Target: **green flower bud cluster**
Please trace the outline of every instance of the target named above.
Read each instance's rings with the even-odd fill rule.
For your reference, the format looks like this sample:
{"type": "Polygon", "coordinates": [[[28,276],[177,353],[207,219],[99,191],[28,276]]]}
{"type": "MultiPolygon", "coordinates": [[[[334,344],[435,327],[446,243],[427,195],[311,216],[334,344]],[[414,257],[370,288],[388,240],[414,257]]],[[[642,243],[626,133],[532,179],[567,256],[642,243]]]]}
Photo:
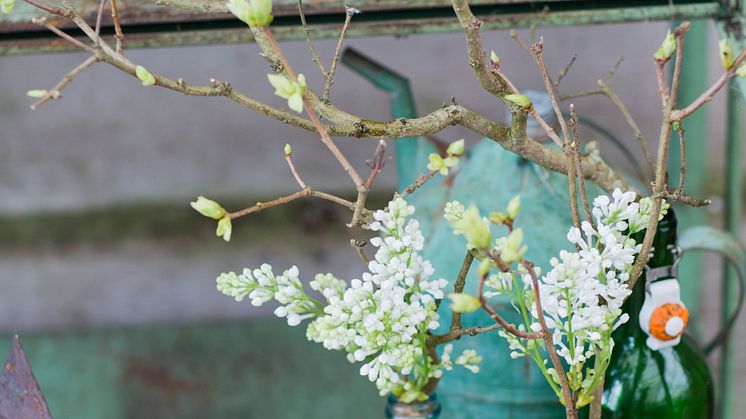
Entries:
{"type": "Polygon", "coordinates": [[[447,149],[447,157],[444,158],[440,155],[436,153],[431,153],[429,156],[429,162],[427,166],[428,170],[439,172],[442,176],[447,176],[450,168],[455,166],[459,163],[459,158],[463,155],[464,151],[465,139],[461,139],[450,144],[447,149]]]}
{"type": "Polygon", "coordinates": [[[502,224],[511,225],[516,218],[520,209],[521,203],[520,194],[511,200],[508,205],[505,212],[492,212],[489,217],[492,222],[496,224],[502,224]]]}
{"type": "Polygon", "coordinates": [[[274,74],[268,74],[267,76],[270,83],[275,89],[275,95],[288,100],[288,106],[293,110],[299,113],[303,112],[303,95],[307,86],[305,77],[303,74],[299,74],[296,81],[292,80],[285,76],[274,74]]]}

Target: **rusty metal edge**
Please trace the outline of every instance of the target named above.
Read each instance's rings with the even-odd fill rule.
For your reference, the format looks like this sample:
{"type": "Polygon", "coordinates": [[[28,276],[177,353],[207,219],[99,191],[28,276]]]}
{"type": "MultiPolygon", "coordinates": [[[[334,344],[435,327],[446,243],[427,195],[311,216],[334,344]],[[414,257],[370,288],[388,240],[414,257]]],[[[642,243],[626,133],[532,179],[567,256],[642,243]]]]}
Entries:
{"type": "MultiPolygon", "coordinates": [[[[717,3],[704,3],[672,6],[614,8],[598,10],[567,11],[540,13],[482,16],[484,30],[511,29],[536,25],[541,27],[650,21],[657,20],[714,18],[724,18],[722,9],[717,3]]],[[[210,29],[194,31],[157,32],[129,34],[127,38],[127,48],[146,48],[220,44],[239,44],[253,42],[250,31],[246,28],[210,29]]],[[[399,36],[460,31],[460,26],[454,18],[436,18],[434,19],[410,19],[390,21],[376,21],[360,22],[351,26],[348,32],[348,37],[383,36],[399,36]]],[[[40,38],[34,39],[0,41],[0,55],[18,55],[74,51],[75,47],[56,39],[40,38]]],[[[304,32],[300,26],[277,26],[274,30],[278,39],[287,41],[304,39],[304,32]]],[[[338,37],[339,24],[323,24],[313,26],[313,36],[318,39],[338,37]]]]}

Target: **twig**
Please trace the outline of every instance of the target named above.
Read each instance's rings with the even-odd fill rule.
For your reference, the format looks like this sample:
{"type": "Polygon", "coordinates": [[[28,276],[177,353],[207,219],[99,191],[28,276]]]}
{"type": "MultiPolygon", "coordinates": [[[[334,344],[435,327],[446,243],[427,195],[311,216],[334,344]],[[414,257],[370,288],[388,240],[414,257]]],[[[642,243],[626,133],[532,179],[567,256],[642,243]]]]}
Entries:
{"type": "MultiPolygon", "coordinates": [[[[320,135],[320,138],[350,177],[357,188],[360,195],[364,187],[364,182],[360,176],[330,137],[326,127],[324,127],[314,109],[309,104],[304,96],[304,107],[309,118],[320,135]]],[[[272,33],[267,27],[259,27],[259,32],[263,33],[272,46],[275,53],[291,80],[297,81],[297,77],[294,73],[272,33]]]]}
{"type": "Polygon", "coordinates": [[[568,128],[557,99],[557,93],[553,83],[544,63],[542,51],[543,51],[543,37],[540,37],[538,42],[532,45],[533,55],[538,65],[543,78],[546,90],[548,94],[562,131],[565,143],[569,143],[570,136],[568,128]]]}
{"type": "Polygon", "coordinates": [[[571,215],[574,227],[581,228],[579,210],[577,202],[577,195],[576,182],[577,172],[575,156],[572,150],[572,146],[568,144],[568,145],[564,147],[566,157],[568,161],[567,169],[568,168],[567,174],[568,182],[569,202],[571,215]]]}
{"type": "Polygon", "coordinates": [[[597,352],[594,361],[594,370],[599,378],[595,388],[592,394],[593,398],[589,408],[589,419],[602,419],[603,395],[603,390],[605,377],[605,373],[598,374],[602,367],[599,354],[597,352]]]}
{"type": "Polygon", "coordinates": [[[571,117],[569,122],[573,137],[573,141],[570,145],[573,152],[577,174],[577,182],[586,219],[595,229],[595,224],[591,212],[589,202],[586,191],[585,181],[582,175],[581,166],[580,145],[580,138],[578,124],[578,117],[574,105],[570,104],[570,111],[571,117]]]}
{"type": "MultiPolygon", "coordinates": [[[[434,344],[442,344],[459,338],[462,329],[461,318],[462,316],[460,312],[452,311],[450,327],[448,332],[444,334],[430,336],[434,344]]],[[[462,293],[464,288],[467,276],[475,256],[468,250],[463,261],[454,283],[454,293],[462,293]]],[[[436,300],[436,311],[440,306],[442,300],[436,300]]]]}
{"type": "Polygon", "coordinates": [[[357,196],[353,210],[353,215],[351,221],[346,225],[349,227],[356,227],[362,225],[363,222],[362,217],[366,210],[365,208],[368,192],[365,188],[357,191],[357,196]]]}
{"type": "Polygon", "coordinates": [[[598,84],[601,88],[601,92],[606,95],[609,99],[617,108],[625,119],[625,121],[632,131],[645,156],[650,172],[653,173],[655,169],[655,161],[646,140],[634,118],[624,103],[615,92],[610,81],[598,80],[598,84]]]}
{"type": "Polygon", "coordinates": [[[656,74],[658,85],[658,91],[661,98],[661,101],[664,107],[668,104],[670,98],[670,94],[665,72],[665,66],[669,59],[668,57],[664,59],[655,59],[656,69],[656,74]]]}
{"type": "Polygon", "coordinates": [[[79,40],[71,36],[50,23],[46,17],[40,17],[36,18],[32,18],[32,22],[45,27],[52,32],[64,39],[84,50],[92,54],[95,54],[95,49],[85,44],[79,40]]]}
{"type": "Polygon", "coordinates": [[[724,72],[718,80],[689,105],[682,109],[671,112],[671,121],[680,121],[692,114],[705,104],[711,101],[712,97],[735,75],[737,70],[746,58],[746,51],[742,51],[737,57],[731,68],[724,72]]]}
{"type": "Polygon", "coordinates": [[[713,202],[709,199],[700,199],[696,198],[686,195],[683,191],[677,190],[672,191],[668,190],[663,191],[652,196],[655,198],[664,198],[671,201],[677,201],[693,207],[701,207],[709,205],[713,202]]]}
{"type": "Polygon", "coordinates": [[[568,73],[571,68],[575,62],[577,58],[577,53],[573,53],[573,54],[569,62],[560,72],[555,83],[554,82],[555,87],[559,87],[560,84],[563,79],[568,73]]]}
{"type": "Polygon", "coordinates": [[[72,17],[72,12],[69,10],[57,7],[50,6],[44,3],[37,0],[23,0],[27,3],[33,6],[52,14],[60,16],[69,19],[72,17]]]}
{"type": "Polygon", "coordinates": [[[564,94],[559,94],[559,100],[562,101],[568,100],[576,98],[590,96],[595,95],[604,94],[603,89],[590,89],[564,94]]]}
{"type": "MultiPolygon", "coordinates": [[[[474,255],[471,251],[467,251],[460,269],[454,282],[454,293],[462,293],[464,289],[467,276],[472,264],[474,260],[474,255]]],[[[453,310],[450,328],[451,333],[461,328],[461,313],[453,310]]]]}
{"type": "Polygon", "coordinates": [[[624,57],[623,56],[619,56],[614,66],[608,71],[607,76],[607,80],[610,85],[616,73],[624,59],[624,57]]]}
{"type": "Polygon", "coordinates": [[[344,23],[340,33],[334,54],[329,72],[325,76],[325,85],[321,101],[328,102],[331,89],[333,84],[337,66],[347,30],[353,15],[359,13],[358,10],[349,6],[345,6],[346,14],[344,23]]]}
{"type": "Polygon", "coordinates": [[[300,176],[296,169],[296,168],[292,159],[292,154],[284,155],[292,174],[297,182],[301,188],[302,189],[307,189],[308,187],[307,185],[300,176]]]}
{"type": "Polygon", "coordinates": [[[506,86],[490,71],[491,65],[488,64],[485,52],[482,43],[480,31],[481,21],[474,16],[468,4],[468,0],[452,0],[452,6],[466,37],[467,45],[467,52],[470,64],[482,86],[485,90],[499,97],[503,96],[506,92],[506,86]]]}
{"type": "Polygon", "coordinates": [[[98,61],[97,56],[91,56],[84,61],[69,72],[55,86],[48,90],[46,95],[30,106],[31,110],[36,110],[49,100],[62,98],[61,91],[76,77],[85,70],[98,61]]]}
{"type": "Polygon", "coordinates": [[[298,10],[301,21],[303,27],[308,48],[311,54],[313,62],[317,64],[324,78],[326,78],[327,74],[322,62],[314,45],[311,36],[310,29],[306,22],[305,15],[303,11],[303,7],[302,0],[298,0],[298,10]]]}
{"type": "Polygon", "coordinates": [[[533,263],[525,260],[520,262],[532,279],[533,289],[538,322],[539,322],[548,353],[559,378],[565,404],[566,414],[567,418],[572,419],[577,418],[577,412],[565,371],[563,366],[556,352],[556,347],[554,343],[552,334],[547,327],[541,304],[541,299],[539,289],[539,282],[535,272],[533,263]]]}
{"type": "Polygon", "coordinates": [[[524,42],[520,37],[516,30],[512,29],[509,33],[510,37],[523,49],[524,49],[528,54],[533,56],[533,53],[530,47],[526,44],[524,42]]]}
{"type": "Polygon", "coordinates": [[[225,213],[229,218],[234,219],[265,210],[265,209],[280,205],[286,204],[297,199],[310,196],[320,198],[342,205],[352,210],[356,204],[354,203],[333,195],[313,190],[307,187],[288,195],[282,196],[266,202],[258,202],[254,205],[238,211],[225,213]]]}
{"type": "Polygon", "coordinates": [[[682,121],[675,123],[677,133],[679,138],[680,152],[680,175],[677,187],[675,191],[680,193],[683,192],[686,174],[686,151],[685,132],[682,121]]]}
{"type": "Polygon", "coordinates": [[[383,140],[379,140],[379,143],[377,147],[372,160],[369,165],[371,172],[364,185],[365,189],[370,190],[377,176],[382,170],[385,164],[385,160],[386,142],[383,140]]]}
{"type": "Polygon", "coordinates": [[[363,249],[367,245],[368,241],[364,240],[351,239],[350,242],[351,246],[354,249],[361,260],[367,267],[370,261],[363,249]]]}
{"type": "MultiPolygon", "coordinates": [[[[536,332],[523,332],[502,318],[488,303],[483,291],[486,275],[479,275],[478,296],[481,306],[504,331],[520,338],[527,339],[536,339],[544,337],[544,331],[536,332]]],[[[505,265],[499,258],[493,255],[485,248],[484,252],[495,261],[498,267],[505,265]]]]}
{"type": "Polygon", "coordinates": [[[421,187],[437,173],[436,171],[429,171],[427,175],[420,174],[416,180],[405,188],[400,195],[401,197],[405,197],[410,194],[417,190],[417,189],[421,187]]]}
{"type": "Polygon", "coordinates": [[[671,97],[670,99],[673,103],[674,108],[676,106],[678,94],[682,68],[684,48],[684,36],[690,27],[690,22],[683,22],[673,32],[676,42],[676,55],[674,63],[674,69],[672,79],[671,91],[670,93],[671,97]]]}
{"type": "MultiPolygon", "coordinates": [[[[563,142],[556,133],[556,130],[549,125],[536,110],[532,105],[530,113],[552,141],[561,148],[563,146],[563,142]]],[[[520,92],[517,88],[503,72],[497,67],[492,70],[505,84],[512,93],[516,94],[520,94],[520,92]]],[[[510,106],[509,102],[505,102],[510,106]]]]}
{"type": "Polygon", "coordinates": [[[115,49],[118,54],[123,54],[124,44],[124,36],[121,25],[120,20],[119,13],[117,5],[116,0],[111,0],[111,16],[113,21],[115,32],[114,37],[116,41],[116,49],[115,49]]]}
{"type": "Polygon", "coordinates": [[[97,15],[95,27],[95,32],[96,36],[95,37],[94,44],[97,48],[99,43],[100,35],[100,29],[101,23],[104,7],[106,3],[107,0],[100,0],[97,15]]]}

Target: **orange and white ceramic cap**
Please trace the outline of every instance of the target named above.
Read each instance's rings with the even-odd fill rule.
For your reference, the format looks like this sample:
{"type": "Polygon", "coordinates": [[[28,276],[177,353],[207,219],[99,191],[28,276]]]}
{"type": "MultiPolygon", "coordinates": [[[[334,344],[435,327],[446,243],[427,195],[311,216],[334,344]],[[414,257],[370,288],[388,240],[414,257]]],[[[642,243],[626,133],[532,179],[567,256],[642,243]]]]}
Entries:
{"type": "Polygon", "coordinates": [[[653,350],[674,346],[679,343],[689,319],[689,313],[680,298],[679,282],[675,279],[667,279],[650,284],[639,318],[641,329],[649,335],[646,343],[653,350]]]}

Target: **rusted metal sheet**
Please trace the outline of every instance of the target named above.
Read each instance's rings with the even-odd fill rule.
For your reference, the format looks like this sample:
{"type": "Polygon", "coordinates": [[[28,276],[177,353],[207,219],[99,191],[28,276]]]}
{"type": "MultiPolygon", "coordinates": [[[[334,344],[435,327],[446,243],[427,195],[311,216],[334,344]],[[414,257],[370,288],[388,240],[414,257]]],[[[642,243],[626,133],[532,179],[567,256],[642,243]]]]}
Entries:
{"type": "MultiPolygon", "coordinates": [[[[531,25],[554,26],[685,18],[689,19],[722,17],[723,10],[718,2],[706,2],[669,5],[627,6],[622,2],[563,2],[520,4],[512,2],[473,7],[484,23],[482,29],[489,30],[527,27],[531,25]],[[586,9],[575,9],[585,4],[586,9]]],[[[137,6],[130,11],[126,4],[122,8],[123,16],[139,24],[124,24],[128,48],[153,47],[167,47],[185,45],[228,44],[252,42],[251,33],[242,22],[222,13],[222,2],[212,2],[204,6],[206,12],[182,11],[174,6],[137,6]]],[[[351,37],[393,35],[400,36],[461,30],[450,7],[418,9],[409,4],[398,11],[385,11],[383,7],[394,3],[390,0],[383,0],[381,5],[357,17],[347,33],[351,37]]],[[[72,50],[71,45],[37,28],[30,32],[1,33],[14,25],[24,25],[18,19],[12,23],[0,23],[0,54],[11,55],[72,50]]],[[[283,10],[279,5],[273,28],[279,40],[296,40],[305,38],[294,9],[286,3],[283,10]]],[[[307,13],[314,39],[337,38],[343,18],[341,10],[338,14],[307,13]]],[[[309,9],[331,12],[335,10],[330,4],[342,4],[338,1],[320,0],[307,4],[309,9]]],[[[163,0],[168,1],[190,1],[194,4],[203,4],[206,0],[163,0]]],[[[442,0],[432,0],[433,4],[448,3],[442,0]]],[[[90,9],[98,0],[88,0],[90,9]]],[[[111,33],[111,28],[104,27],[102,33],[111,33]]],[[[358,3],[379,3],[359,0],[358,3]]],[[[419,5],[427,2],[410,2],[419,5]]]]}
{"type": "MultiPolygon", "coordinates": [[[[198,22],[232,19],[228,13],[225,1],[215,0],[131,0],[120,2],[120,17],[123,25],[132,25],[198,22]]],[[[355,0],[344,2],[337,0],[305,0],[304,5],[304,12],[310,17],[315,15],[344,14],[344,4],[346,3],[367,13],[395,11],[404,17],[410,11],[437,8],[450,8],[450,0],[410,0],[406,1],[396,0],[355,0]]],[[[19,0],[13,13],[6,16],[0,14],[0,33],[41,30],[30,20],[39,14],[38,10],[19,0]]],[[[91,21],[95,21],[99,4],[99,0],[71,0],[70,2],[80,15],[91,21]]],[[[273,4],[273,13],[276,17],[297,16],[297,0],[275,0],[273,4]]],[[[469,3],[475,6],[483,5],[531,3],[526,0],[477,0],[469,3]]],[[[111,17],[105,13],[102,21],[105,26],[111,23],[111,17]]],[[[547,0],[551,2],[559,2],[568,0],[547,0]]]]}
{"type": "Polygon", "coordinates": [[[38,383],[32,371],[25,353],[20,343],[19,337],[15,335],[12,341],[11,350],[0,376],[0,419],[52,419],[52,417],[38,383]]]}

